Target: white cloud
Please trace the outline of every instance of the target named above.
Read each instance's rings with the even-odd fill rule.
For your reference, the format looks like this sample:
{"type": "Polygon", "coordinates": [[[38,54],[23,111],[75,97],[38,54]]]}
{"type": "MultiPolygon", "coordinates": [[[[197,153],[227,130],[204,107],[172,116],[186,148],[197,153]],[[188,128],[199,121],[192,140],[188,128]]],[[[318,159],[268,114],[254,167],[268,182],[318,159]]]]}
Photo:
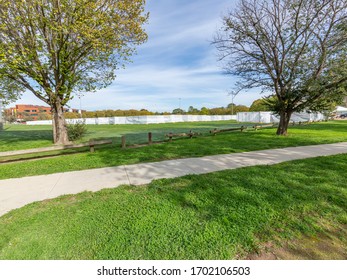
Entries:
{"type": "MultiPolygon", "coordinates": [[[[149,23],[146,27],[149,35],[148,42],[139,47],[137,56],[133,57],[134,63],[119,71],[117,78],[111,86],[96,93],[87,93],[81,100],[82,108],[90,110],[99,109],[127,109],[131,108],[138,109],[145,108],[155,111],[171,111],[179,106],[179,98],[181,98],[181,107],[186,109],[191,105],[199,108],[203,106],[209,107],[224,106],[231,102],[231,97],[227,95],[227,91],[234,86],[236,79],[230,76],[224,75],[218,65],[215,48],[210,43],[221,21],[221,17],[234,2],[229,0],[147,0],[147,9],[150,13],[149,23]]],[[[260,97],[258,89],[247,93],[238,95],[233,101],[241,104],[250,105],[253,100],[260,97]]],[[[43,103],[28,93],[19,103],[41,104],[43,103]]],[[[70,107],[79,108],[80,104],[79,99],[75,98],[70,103],[70,107]]]]}

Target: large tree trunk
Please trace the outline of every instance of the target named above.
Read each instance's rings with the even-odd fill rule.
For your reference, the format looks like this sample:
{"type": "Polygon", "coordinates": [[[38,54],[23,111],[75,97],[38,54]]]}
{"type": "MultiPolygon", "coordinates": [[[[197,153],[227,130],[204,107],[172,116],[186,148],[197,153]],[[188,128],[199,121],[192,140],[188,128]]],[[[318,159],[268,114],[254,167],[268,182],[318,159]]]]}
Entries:
{"type": "Polygon", "coordinates": [[[55,103],[51,105],[52,116],[53,132],[53,140],[54,144],[59,145],[65,145],[70,143],[69,138],[68,140],[68,135],[64,116],[63,107],[61,104],[59,98],[55,103]]]}
{"type": "Polygon", "coordinates": [[[288,127],[291,115],[292,115],[292,112],[282,111],[280,113],[280,120],[277,131],[276,135],[281,135],[286,136],[287,134],[288,127]]]}

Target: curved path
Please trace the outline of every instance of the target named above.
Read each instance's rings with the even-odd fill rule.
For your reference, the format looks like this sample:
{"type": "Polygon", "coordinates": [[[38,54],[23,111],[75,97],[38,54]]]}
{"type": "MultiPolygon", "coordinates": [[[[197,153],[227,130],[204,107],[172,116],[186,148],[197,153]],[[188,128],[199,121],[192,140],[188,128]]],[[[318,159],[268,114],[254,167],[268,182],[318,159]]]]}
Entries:
{"type": "Polygon", "coordinates": [[[269,165],[292,160],[347,153],[347,142],[331,144],[294,147],[228,154],[201,157],[199,158],[190,158],[132,165],[94,169],[28,177],[0,180],[0,216],[8,212],[13,209],[21,207],[32,202],[53,198],[67,194],[74,194],[86,191],[96,191],[106,188],[113,188],[124,184],[137,185],[142,185],[150,182],[155,179],[180,177],[189,174],[200,174],[255,165],[269,165]]]}

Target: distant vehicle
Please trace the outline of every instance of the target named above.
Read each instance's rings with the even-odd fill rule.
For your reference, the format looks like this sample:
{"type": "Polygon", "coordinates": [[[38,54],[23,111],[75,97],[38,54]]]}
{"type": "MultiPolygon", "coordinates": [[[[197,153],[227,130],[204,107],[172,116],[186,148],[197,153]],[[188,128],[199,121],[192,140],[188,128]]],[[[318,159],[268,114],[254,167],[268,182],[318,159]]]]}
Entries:
{"type": "Polygon", "coordinates": [[[347,113],[344,113],[340,115],[340,118],[347,118],[347,113]]]}

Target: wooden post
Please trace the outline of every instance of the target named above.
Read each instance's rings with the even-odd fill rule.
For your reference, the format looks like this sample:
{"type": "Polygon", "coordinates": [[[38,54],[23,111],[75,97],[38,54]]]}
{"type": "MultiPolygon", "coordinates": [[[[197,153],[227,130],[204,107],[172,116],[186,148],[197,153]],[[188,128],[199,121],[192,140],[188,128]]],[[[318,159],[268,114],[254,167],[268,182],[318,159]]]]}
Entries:
{"type": "Polygon", "coordinates": [[[122,149],[126,148],[126,137],[124,134],[121,138],[122,145],[121,143],[122,146],[122,149]]]}
{"type": "Polygon", "coordinates": [[[91,141],[93,140],[89,141],[90,152],[92,153],[95,152],[95,148],[94,145],[95,145],[93,141],[91,141]]]}
{"type": "Polygon", "coordinates": [[[93,140],[94,139],[90,139],[88,144],[89,144],[90,151],[92,154],[95,150],[94,145],[95,147],[95,144],[93,140]]]}
{"type": "Polygon", "coordinates": [[[188,133],[190,140],[193,136],[193,134],[191,130],[190,129],[189,135],[188,133]]]}
{"type": "Polygon", "coordinates": [[[152,134],[150,131],[148,134],[148,144],[151,145],[152,143],[152,134]]]}
{"type": "Polygon", "coordinates": [[[171,132],[168,134],[169,138],[169,142],[172,142],[172,138],[173,136],[171,132]]]}

